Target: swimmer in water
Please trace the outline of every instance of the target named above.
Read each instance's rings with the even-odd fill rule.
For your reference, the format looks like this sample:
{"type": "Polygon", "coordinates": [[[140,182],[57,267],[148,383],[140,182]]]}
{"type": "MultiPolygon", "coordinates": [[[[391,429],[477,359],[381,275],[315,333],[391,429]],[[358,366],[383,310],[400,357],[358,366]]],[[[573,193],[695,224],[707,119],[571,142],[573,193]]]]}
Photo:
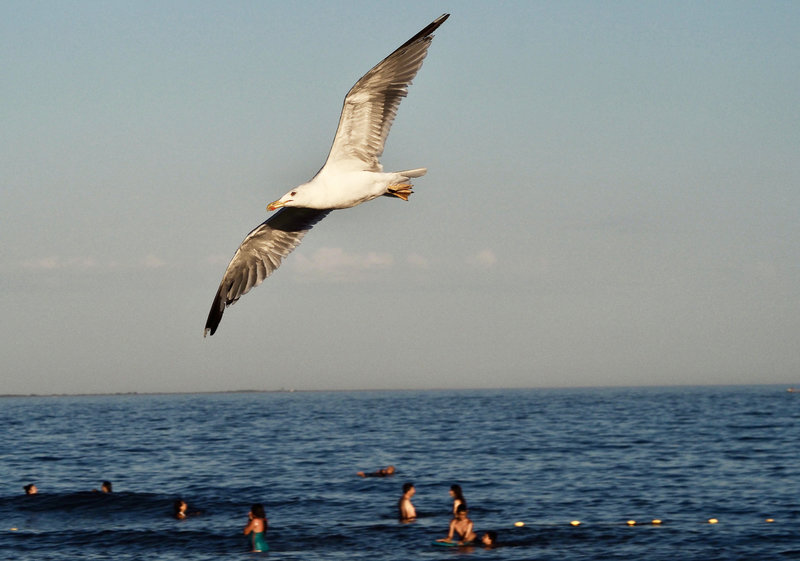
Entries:
{"type": "MultiPolygon", "coordinates": [[[[112,493],[112,483],[109,481],[104,481],[101,483],[101,487],[99,492],[108,494],[112,493]]],[[[92,492],[98,492],[98,490],[96,489],[92,489],[92,492]]]]}
{"type": "Polygon", "coordinates": [[[442,542],[452,542],[456,534],[459,536],[458,544],[461,545],[468,543],[475,542],[478,536],[473,529],[473,522],[468,518],[468,514],[466,506],[462,504],[457,509],[455,517],[451,520],[447,537],[442,539],[436,540],[442,542]]]}
{"type": "Polygon", "coordinates": [[[401,521],[412,521],[416,519],[416,512],[411,500],[411,499],[415,493],[414,483],[408,482],[403,485],[403,494],[398,502],[399,517],[401,521]]]}
{"type": "Polygon", "coordinates": [[[482,534],[479,541],[483,545],[490,548],[496,545],[497,541],[497,533],[493,531],[487,531],[482,534]]]}
{"type": "Polygon", "coordinates": [[[243,531],[244,535],[252,534],[253,552],[265,552],[269,550],[265,537],[268,527],[268,522],[263,505],[259,504],[253,504],[249,513],[249,521],[243,531]]]}
{"type": "Polygon", "coordinates": [[[23,488],[25,492],[26,495],[30,495],[37,494],[38,492],[36,485],[31,483],[32,484],[25,485],[23,488]]]}
{"type": "Polygon", "coordinates": [[[453,515],[455,516],[457,512],[458,507],[463,504],[466,508],[466,502],[460,485],[456,484],[452,484],[449,493],[452,498],[453,496],[453,515]]]}
{"type": "Polygon", "coordinates": [[[188,514],[187,515],[188,504],[181,499],[176,499],[173,504],[173,517],[177,519],[183,519],[187,518],[188,514]]]}
{"type": "Polygon", "coordinates": [[[183,499],[179,498],[173,502],[173,516],[175,519],[182,520],[187,518],[190,516],[194,516],[203,514],[203,510],[198,510],[188,511],[188,504],[183,499]]]}
{"type": "Polygon", "coordinates": [[[362,471],[357,472],[358,477],[386,477],[394,475],[395,471],[395,467],[392,465],[390,465],[371,473],[366,473],[362,471]]]}

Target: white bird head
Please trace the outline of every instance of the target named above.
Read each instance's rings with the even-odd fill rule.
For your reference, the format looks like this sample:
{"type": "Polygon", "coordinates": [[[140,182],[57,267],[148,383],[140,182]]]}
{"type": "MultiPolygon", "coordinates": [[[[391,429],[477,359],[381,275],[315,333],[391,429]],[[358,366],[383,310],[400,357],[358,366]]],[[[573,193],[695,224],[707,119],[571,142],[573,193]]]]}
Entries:
{"type": "Polygon", "coordinates": [[[303,206],[302,204],[303,194],[297,187],[285,194],[279,199],[270,203],[267,207],[267,210],[272,211],[285,207],[303,206]]]}

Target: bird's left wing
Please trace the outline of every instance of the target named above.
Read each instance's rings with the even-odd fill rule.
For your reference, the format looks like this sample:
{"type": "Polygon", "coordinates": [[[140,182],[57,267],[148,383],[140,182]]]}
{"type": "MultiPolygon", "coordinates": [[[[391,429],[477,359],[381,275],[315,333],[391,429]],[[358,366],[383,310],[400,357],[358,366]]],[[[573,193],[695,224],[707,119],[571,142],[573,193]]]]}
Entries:
{"type": "Polygon", "coordinates": [[[331,211],[302,208],[283,208],[248,234],[239,247],[227,267],[211,307],[205,327],[204,335],[213,335],[216,331],[226,307],[234,303],[251,289],[258,285],[280,266],[282,259],[295,249],[308,231],[331,211]]]}
{"type": "Polygon", "coordinates": [[[407,95],[409,86],[421,67],[433,38],[432,34],[450,15],[443,14],[402,45],[358,80],[345,97],[342,111],[332,147],[325,165],[333,164],[349,159],[355,159],[366,164],[360,168],[371,171],[382,171],[379,159],[383,152],[385,142],[402,98],[407,95]]]}

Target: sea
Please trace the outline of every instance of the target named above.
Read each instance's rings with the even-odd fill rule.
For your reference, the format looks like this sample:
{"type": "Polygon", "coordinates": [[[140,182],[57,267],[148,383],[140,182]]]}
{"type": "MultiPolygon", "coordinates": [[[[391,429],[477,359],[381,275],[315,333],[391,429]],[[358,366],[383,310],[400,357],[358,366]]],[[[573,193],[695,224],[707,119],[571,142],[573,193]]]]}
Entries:
{"type": "Polygon", "coordinates": [[[800,394],[779,386],[699,387],[241,393],[0,398],[0,558],[12,560],[201,560],[270,558],[292,560],[664,560],[679,561],[800,559],[800,394]],[[441,547],[433,542],[446,536],[452,511],[451,484],[461,484],[476,532],[496,531],[496,547],[441,547]],[[253,553],[243,530],[253,503],[263,503],[269,520],[268,553],[253,553]],[[403,483],[414,482],[417,521],[402,524],[396,514],[403,483]],[[172,518],[172,506],[177,497],[187,501],[191,515],[185,521],[172,518]],[[371,472],[389,465],[397,466],[393,477],[358,477],[357,471],[371,472]],[[113,482],[112,494],[96,492],[104,479],[113,482]],[[22,486],[34,482],[40,493],[26,497],[22,486]]]}

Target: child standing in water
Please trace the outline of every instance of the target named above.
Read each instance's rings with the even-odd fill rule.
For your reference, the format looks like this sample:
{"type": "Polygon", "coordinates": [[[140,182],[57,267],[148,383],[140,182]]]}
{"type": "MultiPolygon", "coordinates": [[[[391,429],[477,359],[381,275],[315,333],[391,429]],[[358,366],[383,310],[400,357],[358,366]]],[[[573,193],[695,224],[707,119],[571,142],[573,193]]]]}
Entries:
{"type": "Polygon", "coordinates": [[[266,532],[268,528],[268,522],[263,505],[261,503],[252,505],[249,515],[249,522],[245,527],[243,531],[244,535],[252,534],[253,552],[266,552],[269,548],[265,538],[266,532]]]}

